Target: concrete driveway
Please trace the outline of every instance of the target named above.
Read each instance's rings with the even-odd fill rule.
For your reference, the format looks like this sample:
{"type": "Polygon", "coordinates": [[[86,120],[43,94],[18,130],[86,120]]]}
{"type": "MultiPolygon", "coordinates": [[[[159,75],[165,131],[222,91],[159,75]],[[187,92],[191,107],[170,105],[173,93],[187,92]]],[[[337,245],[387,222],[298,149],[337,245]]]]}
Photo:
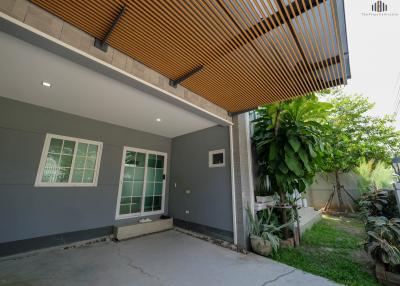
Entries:
{"type": "Polygon", "coordinates": [[[338,285],[323,278],[306,273],[253,254],[244,255],[176,231],[173,230],[117,243],[109,241],[70,249],[54,249],[16,258],[4,258],[0,260],[0,285],[26,286],[47,285],[86,285],[106,286],[134,285],[143,286],[176,285],[227,285],[231,286],[240,285],[295,285],[320,286],[338,285]]]}

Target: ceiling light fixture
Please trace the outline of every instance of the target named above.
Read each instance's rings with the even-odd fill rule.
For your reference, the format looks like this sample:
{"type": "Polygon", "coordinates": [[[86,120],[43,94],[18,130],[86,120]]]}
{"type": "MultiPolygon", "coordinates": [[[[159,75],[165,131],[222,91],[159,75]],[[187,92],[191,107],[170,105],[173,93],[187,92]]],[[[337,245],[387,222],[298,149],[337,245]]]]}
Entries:
{"type": "Polygon", "coordinates": [[[161,118],[156,118],[157,123],[158,122],[161,122],[162,121],[161,118]]]}
{"type": "Polygon", "coordinates": [[[51,83],[50,82],[42,81],[42,85],[45,87],[50,88],[51,87],[51,83]]]}

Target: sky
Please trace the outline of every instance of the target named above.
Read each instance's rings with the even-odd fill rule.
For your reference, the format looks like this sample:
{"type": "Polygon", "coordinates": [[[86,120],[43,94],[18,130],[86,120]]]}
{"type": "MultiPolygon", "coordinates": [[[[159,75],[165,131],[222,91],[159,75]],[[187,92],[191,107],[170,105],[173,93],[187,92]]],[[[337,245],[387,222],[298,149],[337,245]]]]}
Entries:
{"type": "MultiPolygon", "coordinates": [[[[395,109],[396,96],[400,88],[400,0],[383,0],[388,7],[388,13],[397,14],[392,16],[374,16],[362,14],[371,12],[371,5],[376,1],[370,0],[345,0],[345,7],[351,72],[352,76],[344,90],[348,93],[359,93],[363,94],[376,104],[372,112],[373,115],[393,114],[395,109]]],[[[400,113],[396,118],[396,127],[400,131],[400,113]]]]}

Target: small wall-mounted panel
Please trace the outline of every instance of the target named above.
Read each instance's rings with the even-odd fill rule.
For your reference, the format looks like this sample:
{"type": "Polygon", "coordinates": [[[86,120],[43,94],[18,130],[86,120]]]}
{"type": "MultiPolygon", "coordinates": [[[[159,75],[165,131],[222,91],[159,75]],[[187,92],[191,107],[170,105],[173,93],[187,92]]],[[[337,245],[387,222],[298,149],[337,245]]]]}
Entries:
{"type": "Polygon", "coordinates": [[[214,150],[209,152],[209,168],[221,167],[225,167],[225,149],[221,149],[219,150],[214,150]]]}

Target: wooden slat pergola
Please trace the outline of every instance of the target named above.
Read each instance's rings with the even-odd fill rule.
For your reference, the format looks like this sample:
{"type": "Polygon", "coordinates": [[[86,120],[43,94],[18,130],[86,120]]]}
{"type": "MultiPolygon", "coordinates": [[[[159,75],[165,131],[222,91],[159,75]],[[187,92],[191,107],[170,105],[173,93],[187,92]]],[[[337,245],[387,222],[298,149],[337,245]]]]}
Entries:
{"type": "Polygon", "coordinates": [[[346,62],[340,22],[344,23],[344,16],[338,16],[336,0],[114,0],[110,1],[90,0],[33,0],[31,1],[100,40],[106,40],[107,44],[139,61],[170,79],[172,84],[180,84],[232,113],[241,112],[252,109],[264,104],[288,99],[315,91],[346,84],[349,73],[346,62]]]}

